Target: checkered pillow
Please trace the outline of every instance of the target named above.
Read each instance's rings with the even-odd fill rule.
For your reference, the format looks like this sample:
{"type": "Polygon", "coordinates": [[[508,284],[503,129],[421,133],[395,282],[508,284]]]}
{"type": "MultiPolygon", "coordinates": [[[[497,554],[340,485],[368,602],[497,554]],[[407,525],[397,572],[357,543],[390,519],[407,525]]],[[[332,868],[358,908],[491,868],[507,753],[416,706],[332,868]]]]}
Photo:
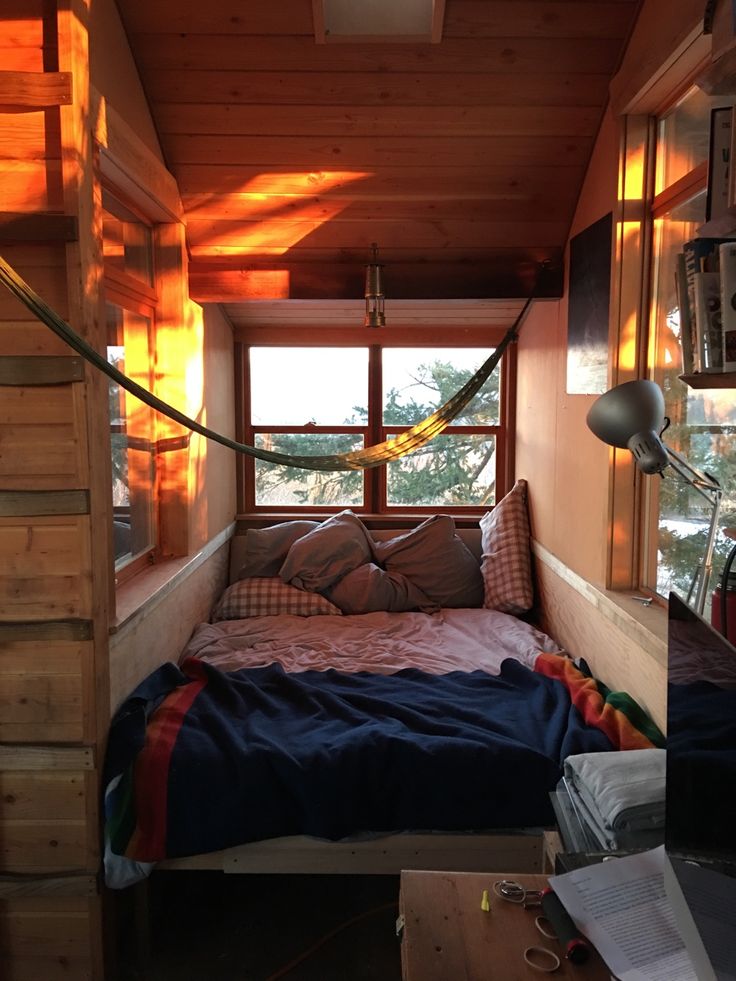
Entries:
{"type": "Polygon", "coordinates": [[[211,622],[261,616],[288,614],[300,616],[325,615],[341,615],[341,610],[319,594],[307,592],[284,582],[278,577],[266,578],[255,577],[237,581],[226,589],[212,611],[211,622]]]}
{"type": "Polygon", "coordinates": [[[533,605],[533,588],[531,570],[530,531],[527,507],[527,482],[519,479],[510,492],[495,506],[494,510],[484,515],[480,522],[482,547],[481,571],[484,583],[484,607],[512,614],[517,614],[528,611],[533,605]]]}

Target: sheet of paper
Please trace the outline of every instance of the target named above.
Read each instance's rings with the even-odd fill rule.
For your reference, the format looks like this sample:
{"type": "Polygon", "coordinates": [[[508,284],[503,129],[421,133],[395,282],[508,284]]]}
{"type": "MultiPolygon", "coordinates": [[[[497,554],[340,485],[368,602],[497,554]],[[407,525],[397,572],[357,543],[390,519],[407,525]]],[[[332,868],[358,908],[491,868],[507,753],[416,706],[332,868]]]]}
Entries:
{"type": "Polygon", "coordinates": [[[673,911],[664,887],[664,846],[639,854],[613,859],[550,878],[550,883],[579,929],[593,943],[613,974],[622,981],[698,981],[695,971],[675,922],[673,911]]]}

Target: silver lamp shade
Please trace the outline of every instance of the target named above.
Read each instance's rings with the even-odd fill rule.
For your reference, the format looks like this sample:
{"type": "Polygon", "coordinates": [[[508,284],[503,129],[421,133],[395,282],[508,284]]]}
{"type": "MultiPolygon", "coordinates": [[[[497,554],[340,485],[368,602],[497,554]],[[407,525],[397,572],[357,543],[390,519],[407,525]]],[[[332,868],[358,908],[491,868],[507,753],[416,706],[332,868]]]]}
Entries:
{"type": "Polygon", "coordinates": [[[637,380],[618,385],[598,398],[589,411],[587,417],[587,425],[598,438],[609,445],[630,450],[640,470],[647,474],[661,473],[670,462],[666,449],[659,437],[665,421],[663,393],[657,384],[647,380],[637,380]]]}

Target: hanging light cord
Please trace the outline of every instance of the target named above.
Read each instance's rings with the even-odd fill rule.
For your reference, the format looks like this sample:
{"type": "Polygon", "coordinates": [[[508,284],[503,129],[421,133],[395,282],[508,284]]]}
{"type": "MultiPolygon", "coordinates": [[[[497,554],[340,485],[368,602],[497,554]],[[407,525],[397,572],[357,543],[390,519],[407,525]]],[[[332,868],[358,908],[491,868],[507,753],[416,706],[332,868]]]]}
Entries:
{"type": "Polygon", "coordinates": [[[424,420],[392,439],[361,450],[342,454],[318,456],[290,455],[262,449],[236,441],[203,425],[157,397],[113,366],[63,320],[23,279],[0,255],[0,280],[32,313],[87,361],[142,402],[193,432],[236,451],[270,463],[317,471],[350,471],[371,468],[401,457],[427,443],[444,430],[451,420],[459,414],[493,372],[509,344],[516,339],[522,322],[534,297],[536,284],[515,321],[493,353],[470,380],[447,402],[424,420]]]}

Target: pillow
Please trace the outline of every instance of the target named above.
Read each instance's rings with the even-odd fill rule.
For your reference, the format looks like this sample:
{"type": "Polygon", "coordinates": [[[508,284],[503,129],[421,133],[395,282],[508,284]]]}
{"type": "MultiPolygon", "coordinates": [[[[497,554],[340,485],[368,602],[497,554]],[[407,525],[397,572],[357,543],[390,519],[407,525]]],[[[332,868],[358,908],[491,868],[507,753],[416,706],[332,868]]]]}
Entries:
{"type": "Polygon", "coordinates": [[[533,606],[533,587],[531,570],[530,531],[527,507],[527,480],[518,480],[510,492],[495,506],[494,510],[484,515],[480,522],[482,551],[481,568],[484,585],[484,607],[502,612],[516,614],[528,611],[533,606]]]}
{"type": "Polygon", "coordinates": [[[309,593],[284,583],[277,577],[269,578],[254,577],[238,581],[227,587],[212,611],[211,622],[261,616],[288,614],[300,616],[326,615],[341,615],[341,611],[324,597],[313,593],[309,593]]]}
{"type": "Polygon", "coordinates": [[[373,563],[365,563],[350,572],[327,590],[326,596],[345,614],[359,614],[378,611],[399,612],[418,610],[429,612],[438,609],[436,605],[405,577],[399,573],[386,571],[373,563]]]}
{"type": "Polygon", "coordinates": [[[245,537],[245,561],[237,573],[236,579],[277,576],[280,568],[292,544],[298,539],[319,526],[319,522],[310,520],[295,520],[260,529],[247,529],[245,537]]]}
{"type": "Polygon", "coordinates": [[[453,518],[448,515],[434,515],[412,530],[390,540],[373,543],[374,559],[389,572],[400,573],[432,601],[442,607],[481,607],[483,600],[483,582],[478,562],[472,553],[457,535],[453,518]]]}
{"type": "Polygon", "coordinates": [[[349,510],[345,510],[321,523],[317,528],[297,540],[290,548],[279,573],[282,580],[309,591],[324,591],[345,575],[371,558],[371,547],[368,533],[359,518],[349,510]]]}

